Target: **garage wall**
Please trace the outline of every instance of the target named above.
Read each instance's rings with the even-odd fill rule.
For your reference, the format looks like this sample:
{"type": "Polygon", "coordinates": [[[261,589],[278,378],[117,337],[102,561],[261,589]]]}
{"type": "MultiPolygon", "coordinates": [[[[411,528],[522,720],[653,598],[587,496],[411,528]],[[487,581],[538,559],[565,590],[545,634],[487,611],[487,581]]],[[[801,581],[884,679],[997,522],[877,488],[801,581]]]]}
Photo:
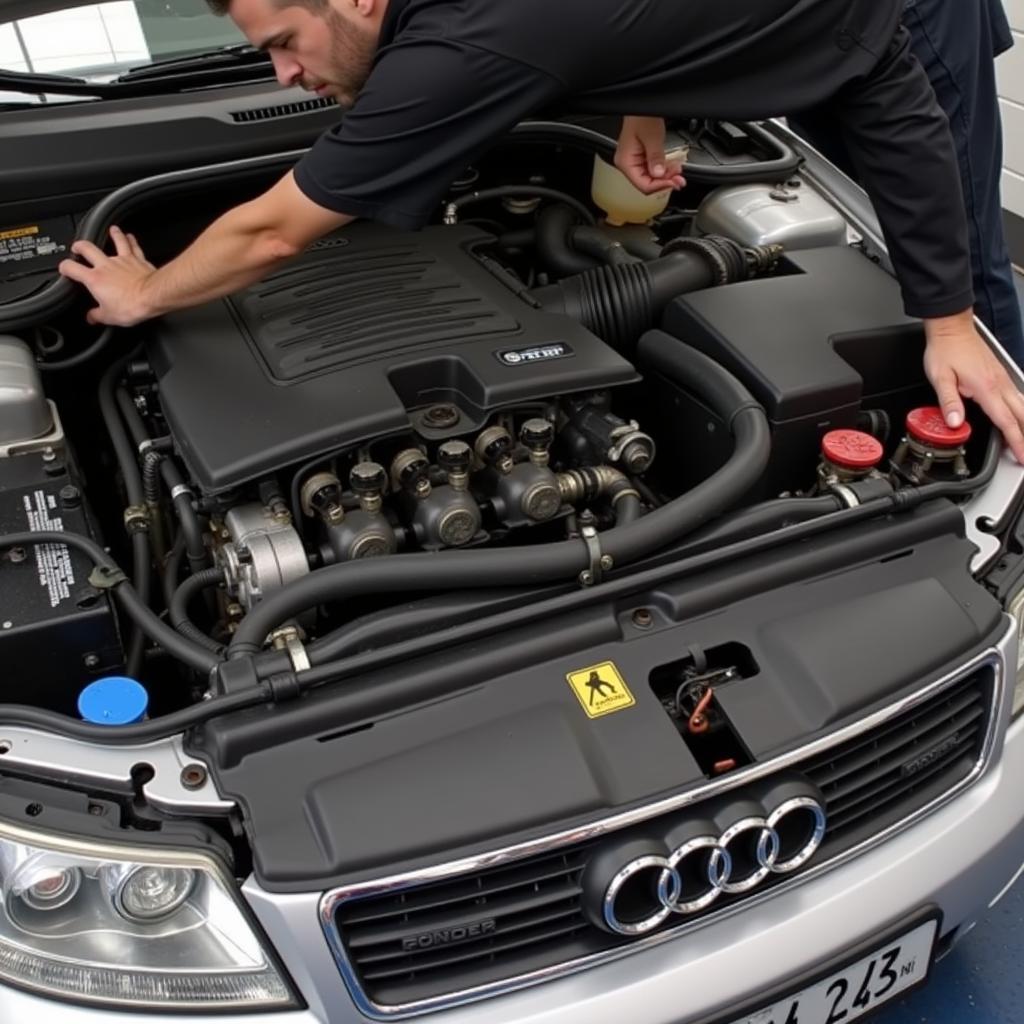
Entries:
{"type": "Polygon", "coordinates": [[[1016,46],[997,60],[997,71],[1004,130],[1004,169],[1002,183],[1003,203],[1007,213],[1008,237],[1013,258],[1018,265],[1024,266],[1024,0],[1003,0],[1014,31],[1016,46]]]}

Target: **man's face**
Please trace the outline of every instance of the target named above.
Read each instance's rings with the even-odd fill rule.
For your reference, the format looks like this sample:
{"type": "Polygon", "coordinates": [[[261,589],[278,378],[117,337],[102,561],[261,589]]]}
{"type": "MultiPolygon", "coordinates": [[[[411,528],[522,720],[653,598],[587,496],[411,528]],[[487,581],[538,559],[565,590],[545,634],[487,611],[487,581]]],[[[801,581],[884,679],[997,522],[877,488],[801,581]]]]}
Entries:
{"type": "Polygon", "coordinates": [[[280,6],[272,0],[232,0],[229,15],[252,44],[267,51],[272,60],[278,81],[284,86],[298,85],[321,96],[332,96],[343,106],[351,105],[368,76],[378,42],[384,5],[380,0],[330,0],[322,10],[298,5],[280,6]]]}

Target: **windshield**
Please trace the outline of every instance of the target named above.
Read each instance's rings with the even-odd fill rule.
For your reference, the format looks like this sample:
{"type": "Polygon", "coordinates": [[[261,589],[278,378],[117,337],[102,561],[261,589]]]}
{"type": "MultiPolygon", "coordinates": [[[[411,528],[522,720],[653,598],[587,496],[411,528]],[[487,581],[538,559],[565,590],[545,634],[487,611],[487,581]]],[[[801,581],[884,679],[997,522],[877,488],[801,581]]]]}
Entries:
{"type": "MultiPolygon", "coordinates": [[[[145,66],[159,60],[184,56],[246,41],[230,18],[214,16],[203,0],[113,0],[103,3],[85,5],[0,23],[0,69],[32,73],[73,75],[94,82],[108,81],[131,68],[145,66]]],[[[0,90],[0,103],[12,101],[24,102],[33,98],[0,90]]],[[[52,99],[66,102],[68,97],[35,97],[36,102],[52,99]]]]}

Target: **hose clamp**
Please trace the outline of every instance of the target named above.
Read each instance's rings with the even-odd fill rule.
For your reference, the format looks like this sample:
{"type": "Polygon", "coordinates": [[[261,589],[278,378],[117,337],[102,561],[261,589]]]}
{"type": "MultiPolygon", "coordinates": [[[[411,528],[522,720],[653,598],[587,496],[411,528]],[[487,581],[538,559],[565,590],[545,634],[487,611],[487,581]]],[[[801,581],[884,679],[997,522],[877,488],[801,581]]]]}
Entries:
{"type": "Polygon", "coordinates": [[[126,531],[131,535],[140,532],[149,531],[150,519],[149,509],[144,506],[132,505],[125,509],[123,518],[126,531]]]}
{"type": "Polygon", "coordinates": [[[171,497],[172,501],[176,500],[179,496],[186,496],[191,500],[193,496],[191,489],[183,483],[174,486],[171,491],[171,497]]]}
{"type": "Polygon", "coordinates": [[[599,535],[595,527],[587,525],[581,529],[581,536],[587,547],[589,566],[580,573],[578,579],[581,586],[586,587],[596,585],[602,582],[604,572],[611,570],[614,564],[612,557],[607,554],[602,554],[599,535]]]}
{"type": "Polygon", "coordinates": [[[140,456],[144,456],[148,451],[154,448],[155,442],[153,438],[146,438],[140,442],[137,447],[140,456]]]}
{"type": "Polygon", "coordinates": [[[275,650],[284,650],[291,660],[294,672],[298,674],[309,670],[311,665],[308,655],[302,641],[300,630],[294,626],[286,626],[274,631],[269,637],[275,650]]]}
{"type": "Polygon", "coordinates": [[[844,484],[834,483],[828,489],[840,499],[849,510],[858,507],[861,503],[856,493],[850,488],[844,484]]]}

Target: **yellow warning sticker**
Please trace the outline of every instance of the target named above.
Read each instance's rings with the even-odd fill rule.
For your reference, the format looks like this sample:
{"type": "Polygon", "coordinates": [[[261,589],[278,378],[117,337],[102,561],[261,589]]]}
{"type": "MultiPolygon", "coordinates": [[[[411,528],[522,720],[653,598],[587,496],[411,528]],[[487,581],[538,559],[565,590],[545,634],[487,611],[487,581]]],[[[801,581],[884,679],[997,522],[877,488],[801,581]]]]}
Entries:
{"type": "Polygon", "coordinates": [[[568,673],[566,678],[587,714],[592,719],[633,706],[635,701],[622,676],[612,662],[605,662],[577,671],[568,673]]]}
{"type": "Polygon", "coordinates": [[[0,240],[5,240],[30,236],[38,234],[40,230],[38,226],[26,226],[20,228],[0,231],[0,240]]]}

